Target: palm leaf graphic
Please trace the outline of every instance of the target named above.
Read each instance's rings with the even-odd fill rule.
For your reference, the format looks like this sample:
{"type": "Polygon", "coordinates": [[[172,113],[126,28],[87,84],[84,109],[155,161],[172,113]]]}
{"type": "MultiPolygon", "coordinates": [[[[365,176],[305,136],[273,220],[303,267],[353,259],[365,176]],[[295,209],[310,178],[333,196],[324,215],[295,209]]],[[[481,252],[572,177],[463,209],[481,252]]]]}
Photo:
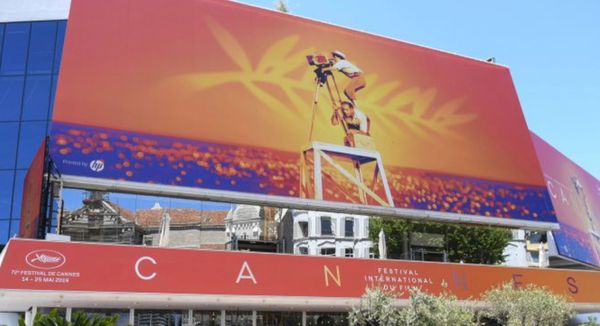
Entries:
{"type": "Polygon", "coordinates": [[[282,76],[287,74],[297,69],[306,65],[305,57],[307,53],[314,53],[316,48],[309,47],[296,52],[292,54],[273,65],[272,74],[276,76],[282,76]]]}
{"type": "Polygon", "coordinates": [[[292,50],[299,40],[299,36],[293,35],[282,39],[278,41],[268,48],[263,56],[260,61],[257,67],[256,72],[261,73],[267,72],[268,68],[274,68],[274,63],[278,63],[284,60],[291,50],[292,50]]]}
{"type": "Polygon", "coordinates": [[[425,91],[420,93],[413,102],[412,109],[413,114],[416,116],[422,117],[431,106],[437,94],[437,90],[434,88],[430,88],[425,91]]]}
{"type": "MultiPolygon", "coordinates": [[[[368,102],[377,102],[389,95],[400,85],[400,82],[396,81],[392,81],[381,85],[374,90],[370,92],[366,95],[366,98],[368,102]]],[[[368,82],[367,80],[367,85],[369,85],[368,82]]]]}
{"type": "Polygon", "coordinates": [[[237,41],[235,37],[219,24],[210,17],[205,18],[206,23],[217,41],[232,61],[236,63],[242,70],[247,72],[252,70],[251,64],[249,59],[241,44],[237,41]]]}
{"type": "Polygon", "coordinates": [[[447,102],[443,105],[434,113],[433,118],[435,120],[442,120],[449,117],[453,116],[464,103],[464,98],[457,98],[447,102]]]}
{"type": "Polygon", "coordinates": [[[411,104],[420,91],[420,88],[416,87],[412,87],[404,90],[397,94],[392,97],[384,106],[391,109],[399,110],[411,104]]]}
{"type": "MultiPolygon", "coordinates": [[[[265,50],[255,69],[245,51],[234,35],[210,17],[206,17],[206,24],[225,53],[240,69],[213,73],[196,73],[180,75],[176,77],[200,89],[205,89],[231,83],[240,83],[272,113],[282,115],[284,119],[295,119],[308,115],[306,109],[311,107],[307,96],[313,92],[315,88],[313,71],[304,67],[305,63],[304,56],[316,51],[311,47],[299,50],[294,50],[300,42],[299,35],[291,35],[278,40],[265,50]],[[265,83],[278,87],[283,93],[277,94],[268,92],[260,85],[265,83]],[[301,69],[305,69],[303,75],[291,74],[301,69]]],[[[462,135],[452,128],[471,122],[477,118],[477,114],[460,112],[465,103],[465,98],[456,98],[443,103],[437,109],[433,105],[438,94],[437,88],[412,87],[400,89],[401,82],[396,80],[380,82],[377,74],[366,74],[367,87],[360,97],[361,108],[366,110],[376,124],[383,130],[412,134],[426,141],[432,141],[436,134],[460,139],[462,135]]],[[[330,102],[324,89],[319,89],[322,93],[321,99],[330,102]]],[[[340,89],[345,82],[338,80],[340,89]]]]}

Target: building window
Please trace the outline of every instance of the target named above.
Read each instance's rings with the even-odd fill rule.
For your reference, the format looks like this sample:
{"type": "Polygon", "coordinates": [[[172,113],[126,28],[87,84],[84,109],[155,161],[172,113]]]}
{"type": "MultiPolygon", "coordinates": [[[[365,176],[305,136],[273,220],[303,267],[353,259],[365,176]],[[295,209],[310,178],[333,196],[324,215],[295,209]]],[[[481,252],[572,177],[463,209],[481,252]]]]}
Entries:
{"type": "Polygon", "coordinates": [[[306,247],[299,247],[298,250],[299,254],[304,255],[308,255],[308,248],[306,247]]]}
{"type": "Polygon", "coordinates": [[[144,235],[143,238],[143,244],[146,246],[153,246],[153,236],[151,235],[144,235]]]}
{"type": "Polygon", "coordinates": [[[302,238],[307,238],[308,236],[308,222],[298,222],[299,230],[300,231],[299,236],[302,238]]]}
{"type": "Polygon", "coordinates": [[[352,248],[345,248],[345,257],[351,258],[354,257],[354,249],[352,248]]]}
{"type": "Polygon", "coordinates": [[[335,256],[336,254],[336,249],[334,248],[321,248],[320,253],[323,256],[335,256]]]}
{"type": "Polygon", "coordinates": [[[334,233],[333,234],[332,222],[331,217],[321,217],[321,235],[333,235],[334,233]]]}
{"type": "Polygon", "coordinates": [[[354,237],[354,218],[348,217],[346,218],[345,219],[345,237],[354,237]]]}

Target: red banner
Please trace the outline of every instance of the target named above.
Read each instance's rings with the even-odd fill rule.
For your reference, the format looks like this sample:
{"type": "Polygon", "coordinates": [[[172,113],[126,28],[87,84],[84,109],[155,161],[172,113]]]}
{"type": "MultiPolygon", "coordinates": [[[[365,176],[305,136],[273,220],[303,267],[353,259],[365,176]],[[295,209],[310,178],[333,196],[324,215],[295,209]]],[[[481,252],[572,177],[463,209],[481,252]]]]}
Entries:
{"type": "Polygon", "coordinates": [[[543,170],[551,200],[560,224],[560,230],[552,231],[559,255],[600,267],[600,181],[532,132],[532,138],[543,170]]]}
{"type": "Polygon", "coordinates": [[[24,180],[20,225],[19,230],[19,237],[26,238],[37,238],[37,233],[40,215],[41,200],[45,158],[45,141],[43,141],[30,166],[24,180]]]}
{"type": "Polygon", "coordinates": [[[396,294],[400,298],[407,298],[409,288],[416,286],[433,293],[448,291],[462,299],[475,298],[487,290],[504,282],[511,281],[517,286],[533,283],[546,286],[553,291],[568,296],[576,303],[589,303],[600,302],[600,274],[596,272],[542,269],[513,268],[492,266],[387,260],[374,260],[253,253],[153,248],[134,246],[37,241],[13,239],[9,243],[0,267],[0,289],[119,292],[197,294],[253,295],[320,297],[361,297],[366,287],[381,287],[396,294]]]}

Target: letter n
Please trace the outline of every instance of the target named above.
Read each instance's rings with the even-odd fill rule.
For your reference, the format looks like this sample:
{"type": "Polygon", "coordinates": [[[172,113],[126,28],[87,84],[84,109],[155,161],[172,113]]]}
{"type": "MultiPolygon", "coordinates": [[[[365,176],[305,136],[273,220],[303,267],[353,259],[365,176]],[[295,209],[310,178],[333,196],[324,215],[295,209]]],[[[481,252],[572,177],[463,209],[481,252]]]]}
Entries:
{"type": "Polygon", "coordinates": [[[336,265],[335,270],[336,268],[336,274],[334,275],[330,269],[325,265],[324,266],[324,271],[325,283],[328,288],[329,286],[329,278],[330,278],[336,283],[338,287],[341,287],[341,277],[339,269],[339,266],[336,265]]]}

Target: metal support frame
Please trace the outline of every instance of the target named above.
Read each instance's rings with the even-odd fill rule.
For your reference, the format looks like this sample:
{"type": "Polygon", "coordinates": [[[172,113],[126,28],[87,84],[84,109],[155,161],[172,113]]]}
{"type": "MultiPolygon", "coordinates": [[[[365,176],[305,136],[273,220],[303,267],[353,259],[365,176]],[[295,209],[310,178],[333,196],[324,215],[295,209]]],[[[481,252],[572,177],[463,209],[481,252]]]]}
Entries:
{"type": "Polygon", "coordinates": [[[323,200],[323,173],[322,166],[323,160],[331,165],[347,179],[357,186],[358,190],[358,195],[362,204],[368,205],[368,199],[370,198],[376,201],[379,205],[389,207],[394,207],[394,203],[384,169],[380,153],[375,151],[345,146],[316,142],[312,142],[309,147],[302,152],[301,173],[301,193],[304,198],[313,198],[319,200],[323,200]],[[363,177],[362,165],[367,164],[375,161],[376,166],[369,186],[366,184],[363,177]],[[355,168],[354,175],[342,167],[334,158],[331,154],[351,159],[355,168]],[[313,154],[313,174],[314,184],[312,193],[308,181],[308,166],[307,157],[312,152],[313,154]],[[374,190],[376,184],[380,176],[384,189],[385,195],[385,199],[380,197],[374,190]]]}

